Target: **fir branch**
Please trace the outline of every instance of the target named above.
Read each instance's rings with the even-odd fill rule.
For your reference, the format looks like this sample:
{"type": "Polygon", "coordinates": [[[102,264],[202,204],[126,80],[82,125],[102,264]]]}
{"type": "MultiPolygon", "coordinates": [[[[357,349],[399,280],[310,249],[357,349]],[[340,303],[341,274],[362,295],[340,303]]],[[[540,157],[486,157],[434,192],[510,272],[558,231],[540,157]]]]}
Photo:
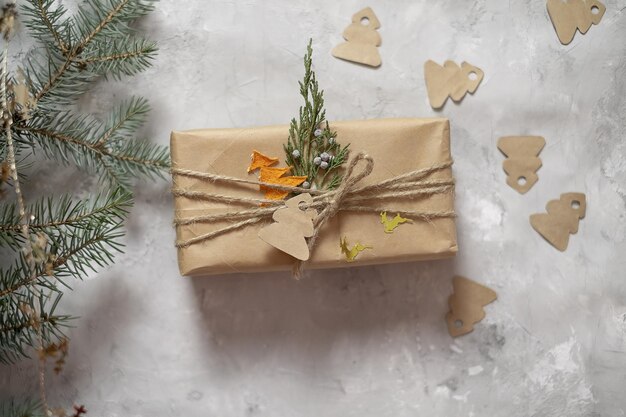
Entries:
{"type": "Polygon", "coordinates": [[[136,39],[130,36],[126,36],[119,39],[95,41],[87,48],[76,61],[79,67],[86,68],[95,73],[111,75],[115,78],[119,78],[122,76],[131,76],[143,71],[151,65],[157,50],[156,43],[141,39],[136,39]]]}
{"type": "Polygon", "coordinates": [[[145,99],[132,99],[115,109],[104,123],[87,116],[75,116],[69,111],[57,110],[59,106],[73,104],[75,97],[86,92],[95,77],[110,75],[116,77],[135,74],[149,66],[157,49],[153,42],[133,38],[128,23],[152,10],[153,0],[88,0],[73,18],[64,18],[66,11],[61,7],[53,10],[53,0],[29,0],[24,12],[31,18],[27,25],[36,36],[62,39],[61,43],[55,42],[44,50],[37,50],[26,66],[26,78],[38,107],[31,120],[18,122],[14,127],[19,142],[41,148],[47,157],[65,164],[71,161],[91,173],[97,173],[105,184],[129,186],[132,178],[136,176],[159,177],[169,168],[168,148],[147,143],[130,143],[132,135],[145,119],[149,107],[145,99]]]}
{"type": "Polygon", "coordinates": [[[79,279],[91,272],[96,272],[98,267],[102,268],[110,265],[113,261],[114,253],[121,253],[123,245],[117,241],[123,236],[122,221],[94,226],[84,230],[78,229],[76,234],[65,234],[53,237],[51,246],[57,250],[56,259],[51,263],[55,278],[60,279],[67,277],[79,279]]]}
{"type": "Polygon", "coordinates": [[[14,399],[9,402],[5,402],[4,404],[0,404],[0,417],[46,417],[41,408],[41,405],[37,402],[29,400],[18,402],[14,399]]]}
{"type": "Polygon", "coordinates": [[[49,233],[45,251],[48,255],[47,259],[31,268],[24,256],[20,257],[13,266],[5,270],[0,270],[0,361],[12,361],[27,355],[24,346],[33,346],[32,332],[41,331],[42,342],[49,343],[53,337],[59,338],[63,335],[59,328],[71,318],[67,316],[53,314],[62,295],[57,283],[65,284],[63,280],[69,278],[80,279],[88,273],[112,264],[114,253],[121,251],[123,245],[118,241],[123,235],[122,228],[122,219],[100,216],[105,220],[101,222],[90,222],[88,228],[74,227],[71,233],[49,233]],[[51,291],[46,297],[41,291],[42,287],[51,291]],[[35,305],[40,308],[32,310],[35,305]]]}
{"type": "Polygon", "coordinates": [[[154,8],[154,4],[156,0],[86,0],[84,7],[80,8],[74,18],[74,22],[78,33],[82,39],[77,44],[74,49],[80,52],[92,41],[101,38],[105,38],[112,34],[118,33],[121,31],[128,31],[128,24],[137,19],[150,13],[154,8]]]}
{"type": "MultiPolygon", "coordinates": [[[[26,294],[17,291],[24,286],[25,283],[35,279],[37,274],[32,271],[33,266],[28,263],[24,254],[20,254],[17,260],[12,265],[5,269],[0,269],[0,302],[6,297],[15,295],[15,299],[26,294]]],[[[0,310],[0,314],[5,314],[4,309],[0,310]]]]}
{"type": "MultiPolygon", "coordinates": [[[[94,198],[75,201],[68,195],[62,196],[56,200],[50,197],[42,199],[27,207],[27,211],[33,219],[28,226],[34,231],[39,231],[49,234],[73,233],[72,228],[86,229],[93,224],[110,222],[111,220],[120,221],[124,219],[132,205],[132,195],[120,187],[114,191],[100,194],[94,198]]],[[[15,204],[0,205],[0,245],[10,246],[14,249],[19,249],[23,243],[22,237],[19,233],[19,218],[15,204]]]]}
{"type": "Polygon", "coordinates": [[[111,2],[108,10],[103,7],[103,3],[97,0],[93,0],[86,3],[92,7],[92,12],[80,10],[76,19],[80,26],[78,27],[81,29],[86,26],[88,29],[92,22],[94,17],[101,19],[95,27],[89,32],[83,35],[84,37],[82,40],[74,49],[80,51],[109,25],[115,20],[117,15],[119,19],[120,12],[132,1],[130,0],[121,0],[116,3],[111,2]],[[81,22],[84,26],[80,25],[81,22]]]}
{"type": "Polygon", "coordinates": [[[43,150],[47,157],[66,164],[72,161],[78,166],[88,171],[104,175],[108,183],[114,186],[119,185],[128,186],[131,176],[140,175],[151,177],[162,176],[170,164],[168,148],[143,141],[129,140],[122,141],[123,138],[128,138],[130,132],[138,126],[147,111],[144,100],[135,100],[126,107],[121,107],[127,111],[118,111],[118,116],[111,116],[108,124],[103,124],[85,116],[74,116],[69,112],[50,112],[45,116],[35,116],[29,126],[16,127],[17,132],[27,134],[35,139],[35,143],[43,150]]]}
{"type": "Polygon", "coordinates": [[[104,130],[100,136],[96,141],[96,146],[101,146],[113,139],[115,141],[118,139],[130,138],[135,131],[140,128],[145,121],[147,114],[150,110],[147,100],[140,98],[134,98],[129,101],[122,104],[110,114],[108,122],[104,125],[104,130]]]}
{"type": "Polygon", "coordinates": [[[30,84],[39,84],[40,88],[34,95],[35,102],[41,107],[43,98],[50,93],[51,90],[56,87],[59,92],[50,98],[49,101],[57,100],[57,104],[72,104],[74,98],[78,95],[85,93],[87,90],[87,84],[95,77],[90,74],[76,74],[77,71],[70,72],[73,57],[68,57],[61,65],[54,61],[54,53],[50,53],[47,64],[48,70],[47,74],[38,62],[30,62],[27,68],[27,76],[30,84]],[[42,74],[45,78],[36,79],[37,82],[33,82],[32,74],[42,74]],[[65,79],[61,78],[65,75],[69,75],[65,79]]]}
{"type": "Polygon", "coordinates": [[[56,310],[63,294],[54,292],[51,296],[43,297],[30,296],[19,299],[12,298],[0,300],[1,311],[0,318],[0,363],[14,363],[18,360],[30,356],[28,348],[36,343],[37,338],[41,337],[44,344],[53,343],[65,337],[61,329],[69,325],[70,317],[66,315],[56,314],[56,310]],[[38,305],[38,312],[35,316],[29,305],[38,305]]]}
{"type": "MultiPolygon", "coordinates": [[[[53,275],[53,266],[52,262],[56,260],[56,255],[49,254],[45,263],[30,265],[26,263],[24,256],[20,256],[10,268],[6,269],[0,270],[0,302],[5,298],[13,300],[24,300],[26,296],[42,297],[41,289],[47,289],[53,292],[59,292],[59,288],[57,284],[60,283],[69,289],[70,287],[62,281],[56,279],[53,275]],[[29,274],[24,274],[25,270],[29,274]]],[[[5,305],[0,310],[0,314],[4,314],[5,305]]]]}
{"type": "MultiPolygon", "coordinates": [[[[66,233],[55,235],[49,235],[50,243],[46,249],[50,254],[49,261],[37,267],[36,273],[26,278],[21,278],[8,287],[0,286],[0,298],[17,294],[24,289],[28,290],[36,286],[42,286],[54,291],[59,290],[54,282],[58,281],[66,287],[71,288],[62,280],[67,277],[79,279],[91,272],[97,272],[97,267],[104,268],[113,262],[114,253],[120,253],[123,245],[117,241],[123,236],[122,221],[106,224],[93,225],[88,229],[76,228],[73,233],[66,233]]],[[[11,281],[3,275],[2,280],[11,281]]],[[[23,268],[16,268],[17,271],[23,271],[23,268]]]]}
{"type": "MultiPolygon", "coordinates": [[[[14,24],[17,14],[15,3],[10,3],[4,7],[0,24],[5,42],[4,52],[2,56],[2,64],[0,76],[0,94],[2,117],[6,143],[6,157],[10,170],[18,208],[21,232],[25,240],[23,250],[21,254],[24,263],[22,271],[28,279],[34,279],[35,273],[35,258],[26,214],[24,197],[21,190],[20,178],[18,172],[12,129],[13,117],[8,101],[8,52],[14,24]]],[[[30,346],[37,346],[41,351],[46,336],[45,327],[38,321],[43,313],[45,297],[37,290],[36,297],[39,301],[38,306],[33,302],[27,305],[29,314],[34,320],[34,327],[37,343],[33,342],[32,338],[25,338],[30,346]]],[[[40,358],[38,362],[39,384],[40,397],[44,411],[48,413],[45,388],[45,359],[40,358]]],[[[17,312],[3,309],[0,313],[3,321],[11,319],[17,312]]],[[[6,343],[0,343],[0,349],[4,350],[6,343]]],[[[15,338],[18,347],[20,346],[19,338],[15,338]]],[[[19,348],[14,351],[20,352],[19,348]]]]}
{"type": "MultiPolygon", "coordinates": [[[[132,204],[132,195],[120,188],[111,193],[100,195],[94,199],[74,202],[67,196],[55,202],[50,198],[39,201],[31,207],[34,218],[40,222],[31,224],[31,229],[45,233],[47,246],[43,251],[49,256],[36,267],[35,273],[19,275],[21,271],[30,269],[22,257],[18,258],[16,266],[5,271],[0,271],[0,298],[17,293],[23,289],[37,285],[56,290],[56,286],[50,278],[62,281],[66,277],[80,279],[90,271],[96,271],[97,266],[103,267],[112,263],[114,253],[121,251],[122,245],[117,241],[122,237],[121,226],[132,204]]],[[[18,234],[5,228],[0,234],[5,242],[12,246],[22,245],[18,234]]],[[[4,210],[2,220],[11,220],[14,210],[4,210]]]]}
{"type": "Polygon", "coordinates": [[[60,104],[71,104],[77,96],[83,94],[94,79],[107,73],[116,77],[134,74],[147,68],[156,51],[155,43],[133,39],[127,34],[133,31],[127,26],[133,21],[151,11],[155,0],[87,0],[74,17],[59,23],[66,11],[62,8],[51,10],[54,2],[49,0],[28,0],[28,4],[23,9],[26,15],[31,17],[28,26],[34,36],[46,43],[46,31],[47,39],[59,37],[61,41],[51,44],[48,40],[46,49],[47,59],[30,61],[26,70],[28,82],[35,89],[34,98],[39,107],[52,108],[60,104]],[[51,16],[50,24],[44,19],[51,16]],[[68,41],[62,41],[63,33],[68,41]],[[110,59],[98,60],[98,56],[110,59]]]}
{"type": "MultiPolygon", "coordinates": [[[[0,268],[0,361],[13,362],[30,354],[33,347],[38,353],[40,399],[43,414],[50,415],[45,392],[45,358],[63,336],[61,330],[70,318],[54,312],[70,279],[79,279],[112,263],[115,254],[121,250],[122,225],[132,201],[130,193],[124,188],[137,176],[151,177],[162,175],[169,166],[168,148],[134,140],[134,135],[145,120],[149,107],[145,99],[135,98],[123,103],[102,120],[62,108],[76,105],[76,99],[90,88],[91,83],[101,77],[118,77],[136,74],[150,66],[156,51],[155,43],[134,36],[131,22],[152,10],[155,0],[83,0],[73,17],[56,0],[27,0],[22,8],[28,29],[40,45],[28,53],[24,65],[26,82],[20,85],[20,98],[7,88],[11,78],[7,72],[6,48],[0,71],[3,128],[0,150],[10,166],[12,181],[6,181],[16,194],[16,203],[0,205],[0,245],[15,251],[15,261],[9,266],[0,268]],[[20,150],[31,150],[25,158],[42,149],[44,156],[65,163],[73,162],[80,167],[98,175],[113,191],[91,199],[75,201],[68,196],[43,199],[26,206],[20,187],[22,160],[16,158],[20,150]]],[[[14,4],[4,8],[0,29],[5,39],[9,39],[15,15],[14,4]]],[[[82,406],[75,414],[85,414],[82,406]]]]}
{"type": "Polygon", "coordinates": [[[69,35],[69,28],[67,22],[64,18],[67,10],[61,5],[57,4],[55,10],[51,7],[56,4],[55,0],[29,0],[22,8],[22,13],[27,17],[25,24],[35,38],[41,42],[47,44],[51,47],[57,47],[64,55],[68,54],[70,50],[67,39],[69,35]]]}
{"type": "Polygon", "coordinates": [[[110,159],[114,163],[119,165],[117,173],[127,173],[133,175],[142,175],[148,177],[163,177],[170,164],[169,151],[167,147],[157,146],[144,141],[127,141],[122,143],[112,145],[111,149],[105,153],[110,159]]]}
{"type": "MultiPolygon", "coordinates": [[[[32,347],[38,352],[39,384],[42,414],[50,415],[45,391],[45,362],[50,353],[67,342],[61,331],[71,317],[54,313],[70,279],[79,279],[112,263],[115,254],[122,250],[123,223],[133,199],[126,187],[135,176],[152,177],[162,175],[169,166],[168,148],[134,140],[134,135],[145,120],[149,107],[145,99],[135,98],[121,104],[102,120],[62,108],[75,105],[77,97],[88,91],[92,82],[100,78],[133,75],[149,67],[156,52],[156,43],[134,37],[135,33],[130,24],[153,9],[154,0],[84,0],[73,17],[56,0],[23,0],[27,3],[22,7],[27,27],[40,45],[28,53],[24,67],[26,82],[18,84],[21,99],[7,70],[7,43],[0,67],[0,93],[3,128],[0,133],[1,164],[10,167],[11,182],[3,174],[1,182],[13,187],[16,202],[0,205],[0,245],[13,250],[16,258],[10,266],[0,268],[0,362],[14,362],[31,354],[32,347]],[[76,201],[66,195],[58,199],[46,198],[27,206],[20,188],[21,172],[25,159],[42,149],[44,156],[64,163],[73,162],[80,167],[97,174],[112,192],[105,192],[95,198],[76,201]],[[25,157],[16,158],[20,150],[29,151],[25,157]]],[[[0,26],[4,40],[9,40],[16,14],[13,3],[3,9],[0,26]]],[[[75,416],[85,414],[85,408],[76,408],[75,416]]]]}

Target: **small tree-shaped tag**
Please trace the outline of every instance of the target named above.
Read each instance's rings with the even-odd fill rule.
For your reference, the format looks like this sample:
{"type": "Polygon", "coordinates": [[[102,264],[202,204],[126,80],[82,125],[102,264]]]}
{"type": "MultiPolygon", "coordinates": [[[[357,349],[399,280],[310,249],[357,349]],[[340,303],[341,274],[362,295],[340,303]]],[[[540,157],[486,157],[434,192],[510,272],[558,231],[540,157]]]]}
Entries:
{"type": "Polygon", "coordinates": [[[377,67],[381,65],[381,59],[377,48],[381,43],[381,39],[380,35],[377,31],[380,27],[380,23],[376,16],[371,8],[367,7],[354,14],[352,18],[352,22],[345,30],[343,34],[346,41],[338,45],[333,49],[332,54],[337,58],[370,66],[377,67]]]}
{"type": "Polygon", "coordinates": [[[606,10],[606,6],[597,0],[547,0],[547,8],[549,15],[560,41],[564,45],[569,44],[573,39],[577,30],[582,34],[585,34],[591,26],[599,24],[606,10]]]}
{"type": "Polygon", "coordinates": [[[462,62],[461,66],[450,60],[446,61],[442,66],[429,59],[424,66],[424,73],[430,105],[435,109],[441,108],[450,96],[454,102],[460,102],[467,93],[473,94],[478,87],[484,76],[484,72],[480,69],[466,62],[462,62]]]}
{"type": "Polygon", "coordinates": [[[584,218],[586,211],[586,199],[584,193],[563,193],[558,200],[550,200],[546,206],[547,213],[541,213],[530,215],[530,222],[533,228],[551,244],[560,251],[565,251],[567,248],[570,234],[577,233],[580,219],[584,218]]]}
{"type": "Polygon", "coordinates": [[[449,303],[450,311],[447,313],[446,318],[450,335],[454,337],[462,335],[470,332],[474,329],[474,324],[480,321],[485,317],[484,306],[494,301],[497,297],[496,293],[491,289],[464,277],[459,276],[455,276],[453,280],[454,293],[449,298],[449,303]]]}
{"type": "Polygon", "coordinates": [[[538,156],[545,145],[545,139],[540,136],[509,136],[498,139],[498,148],[507,158],[503,163],[504,170],[507,175],[507,184],[522,194],[526,193],[538,180],[536,172],[542,165],[542,161],[538,156]]]}
{"type": "Polygon", "coordinates": [[[316,210],[308,208],[312,202],[312,198],[310,194],[304,193],[291,198],[285,202],[286,208],[276,210],[273,215],[273,219],[275,222],[261,229],[258,234],[259,238],[278,249],[302,261],[308,260],[310,255],[306,239],[314,234],[313,220],[317,214],[316,210]]]}

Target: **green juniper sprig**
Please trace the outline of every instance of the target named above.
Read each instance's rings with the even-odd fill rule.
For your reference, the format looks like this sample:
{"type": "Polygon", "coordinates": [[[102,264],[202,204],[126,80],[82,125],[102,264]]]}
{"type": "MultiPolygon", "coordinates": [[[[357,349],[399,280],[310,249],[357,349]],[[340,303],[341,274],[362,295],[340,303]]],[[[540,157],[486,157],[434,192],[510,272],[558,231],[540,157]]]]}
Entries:
{"type": "Polygon", "coordinates": [[[286,162],[292,169],[293,176],[306,176],[307,180],[302,184],[302,188],[323,189],[334,189],[342,182],[342,176],[338,171],[347,159],[349,145],[342,146],[336,141],[337,133],[330,129],[329,125],[325,118],[323,90],[320,90],[312,67],[312,41],[310,40],[307,47],[307,52],[304,58],[305,73],[303,81],[299,81],[300,93],[304,100],[305,104],[299,111],[299,120],[291,119],[288,142],[284,146],[286,157],[286,162]]]}

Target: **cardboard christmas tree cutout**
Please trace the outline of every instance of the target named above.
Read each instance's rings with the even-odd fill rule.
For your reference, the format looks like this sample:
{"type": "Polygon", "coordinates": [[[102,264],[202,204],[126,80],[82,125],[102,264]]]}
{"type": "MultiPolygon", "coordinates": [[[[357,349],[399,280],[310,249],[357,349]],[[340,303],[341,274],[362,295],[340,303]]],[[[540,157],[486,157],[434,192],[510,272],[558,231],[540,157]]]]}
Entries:
{"type": "Polygon", "coordinates": [[[551,20],[561,43],[565,45],[569,44],[573,39],[577,30],[584,34],[588,31],[592,24],[596,25],[599,24],[607,8],[600,1],[594,0],[547,0],[547,9],[551,20]]]}
{"type": "Polygon", "coordinates": [[[453,280],[454,293],[448,299],[450,310],[446,316],[449,332],[451,336],[456,337],[470,332],[474,329],[474,324],[480,321],[485,317],[484,306],[494,301],[497,297],[496,293],[489,288],[464,277],[460,276],[455,276],[453,280]]]}
{"type": "Polygon", "coordinates": [[[308,246],[305,238],[312,236],[314,231],[313,220],[317,214],[316,210],[307,208],[312,202],[311,194],[305,193],[296,196],[286,201],[286,208],[276,210],[273,215],[273,219],[275,222],[261,229],[258,234],[259,238],[278,249],[300,260],[308,260],[310,255],[308,246]]]}
{"type": "Polygon", "coordinates": [[[468,93],[474,94],[484,76],[484,72],[480,69],[464,61],[460,66],[454,62],[449,60],[442,66],[429,59],[424,65],[424,72],[430,105],[435,109],[441,108],[445,103],[448,97],[451,97],[453,101],[458,102],[468,93]]]}
{"type": "Polygon", "coordinates": [[[538,180],[536,172],[542,165],[542,161],[538,156],[545,145],[545,139],[540,136],[509,136],[498,139],[498,148],[507,158],[503,163],[503,168],[507,176],[507,184],[522,194],[526,193],[538,180]]]}
{"type": "Polygon", "coordinates": [[[346,41],[336,46],[332,51],[332,55],[337,58],[374,67],[381,66],[381,59],[377,48],[381,43],[381,39],[380,35],[377,31],[380,27],[380,23],[376,16],[371,8],[367,7],[353,15],[352,22],[344,31],[343,36],[346,41]]]}
{"type": "Polygon", "coordinates": [[[530,223],[534,229],[558,250],[563,251],[567,249],[570,234],[577,233],[580,219],[584,218],[586,211],[586,199],[584,193],[563,193],[558,200],[552,200],[547,204],[546,209],[547,213],[536,214],[530,215],[530,223]]]}

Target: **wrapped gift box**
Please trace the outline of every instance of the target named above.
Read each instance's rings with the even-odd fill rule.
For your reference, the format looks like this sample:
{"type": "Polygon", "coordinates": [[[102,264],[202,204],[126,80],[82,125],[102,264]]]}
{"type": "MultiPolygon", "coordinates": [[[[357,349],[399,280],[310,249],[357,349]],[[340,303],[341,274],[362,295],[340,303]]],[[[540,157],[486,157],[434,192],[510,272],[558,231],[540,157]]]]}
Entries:
{"type": "MultiPolygon", "coordinates": [[[[306,268],[328,268],[436,259],[454,256],[457,251],[456,232],[454,218],[438,218],[426,221],[417,219],[410,223],[403,224],[391,233],[385,233],[379,214],[341,211],[324,225],[306,268]],[[345,237],[350,244],[358,242],[373,248],[364,251],[352,262],[348,262],[340,247],[340,239],[345,237]]],[[[337,140],[343,144],[350,144],[351,156],[363,150],[374,159],[375,165],[372,173],[361,181],[364,186],[419,169],[450,161],[449,123],[446,118],[427,119],[387,119],[332,122],[329,127],[337,133],[337,140]]],[[[255,174],[246,172],[253,149],[284,160],[283,144],[287,141],[288,129],[287,125],[236,129],[204,129],[171,133],[171,151],[173,167],[240,178],[257,179],[255,174]]],[[[263,224],[256,224],[178,249],[179,268],[183,275],[207,275],[242,272],[289,270],[295,259],[265,243],[257,235],[263,224]]],[[[257,185],[227,183],[174,175],[174,188],[240,197],[264,198],[257,185]]],[[[395,198],[385,202],[385,207],[389,206],[389,216],[395,216],[394,210],[454,211],[454,192],[446,192],[417,198],[395,198]]],[[[237,211],[246,208],[232,204],[175,196],[175,208],[177,219],[237,211]]],[[[197,223],[176,226],[177,239],[181,241],[205,234],[229,224],[228,220],[217,223],[197,223]]],[[[453,180],[451,167],[430,174],[430,180],[453,180]]]]}

